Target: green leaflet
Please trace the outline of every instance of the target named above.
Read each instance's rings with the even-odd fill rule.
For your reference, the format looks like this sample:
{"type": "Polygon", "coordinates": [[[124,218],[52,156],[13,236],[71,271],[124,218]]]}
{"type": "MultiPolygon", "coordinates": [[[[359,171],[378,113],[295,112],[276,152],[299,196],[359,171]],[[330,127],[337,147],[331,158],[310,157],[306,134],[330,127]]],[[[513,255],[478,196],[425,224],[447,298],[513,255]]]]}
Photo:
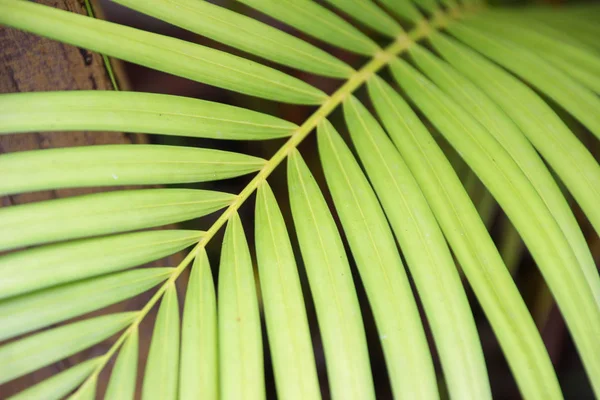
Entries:
{"type": "Polygon", "coordinates": [[[290,67],[325,76],[340,78],[346,78],[353,73],[353,69],[345,63],[317,47],[293,36],[252,18],[212,4],[206,1],[190,0],[163,0],[150,2],[143,0],[116,0],[115,2],[126,6],[135,10],[155,17],[212,39],[261,57],[290,67]]]}
{"type": "Polygon", "coordinates": [[[539,266],[566,320],[591,379],[600,382],[600,355],[593,350],[600,335],[600,311],[584,275],[580,268],[573,268],[577,260],[562,232],[541,198],[510,156],[486,130],[469,113],[453,102],[441,91],[406,63],[397,59],[391,63],[392,72],[396,80],[429,119],[457,150],[494,196],[515,224],[539,266]]]}
{"type": "Polygon", "coordinates": [[[219,300],[218,311],[220,397],[225,400],[234,399],[265,399],[265,393],[263,363],[263,351],[260,318],[252,261],[240,219],[236,212],[229,221],[226,230],[222,248],[218,285],[218,296],[219,300]]]}
{"type": "Polygon", "coordinates": [[[169,282],[161,302],[156,319],[144,375],[142,394],[142,400],[173,400],[177,399],[177,393],[179,362],[180,336],[180,321],[177,291],[174,282],[169,282]]]}
{"type": "Polygon", "coordinates": [[[109,399],[130,400],[134,399],[137,378],[138,358],[138,349],[139,337],[137,325],[131,330],[127,339],[124,343],[120,350],[111,374],[107,389],[104,398],[109,399]]]}
{"type": "MultiPolygon", "coordinates": [[[[591,154],[547,104],[534,92],[521,82],[479,55],[458,42],[440,34],[433,34],[430,38],[432,44],[453,66],[467,77],[500,106],[505,113],[510,117],[555,171],[580,205],[596,231],[600,234],[600,208],[596,205],[600,204],[600,166],[591,154]]],[[[569,240],[577,240],[568,235],[569,240]]]]}
{"type": "Polygon", "coordinates": [[[480,28],[474,28],[461,21],[448,26],[448,31],[462,41],[522,78],[547,95],[570,113],[600,139],[600,115],[597,111],[600,107],[600,98],[594,93],[555,67],[546,62],[520,45],[503,39],[498,36],[480,28]]]}
{"type": "MultiPolygon", "coordinates": [[[[438,395],[433,364],[414,297],[392,233],[376,196],[349,149],[330,123],[326,120],[318,126],[319,154],[327,182],[370,302],[378,329],[379,336],[384,352],[395,398],[420,399],[436,399],[438,395]]],[[[456,366],[463,376],[471,376],[468,365],[463,365],[464,355],[470,352],[462,344],[452,343],[452,331],[445,330],[444,335],[435,338],[445,338],[450,345],[454,345],[456,366]]],[[[426,309],[437,302],[438,292],[445,291],[436,285],[437,278],[425,283],[434,283],[421,294],[426,309]],[[437,293],[433,296],[426,297],[430,293],[437,293]]],[[[447,302],[448,310],[438,310],[438,316],[463,315],[465,306],[469,316],[468,303],[459,295],[455,297],[463,311],[447,313],[457,305],[451,301],[447,302]]],[[[352,133],[363,135],[369,134],[359,127],[354,114],[348,115],[350,106],[345,108],[347,122],[352,133]]],[[[426,274],[414,274],[419,290],[426,275],[435,276],[427,268],[427,251],[418,268],[426,274]]],[[[449,280],[461,286],[450,255],[446,248],[451,274],[449,280]]],[[[438,325],[431,314],[431,323],[436,334],[438,325]]],[[[405,255],[413,250],[422,251],[413,247],[405,247],[405,255]]],[[[443,321],[448,326],[463,326],[463,321],[450,324],[443,321]]],[[[397,196],[395,200],[397,210],[402,205],[397,196]]],[[[440,231],[442,250],[446,245],[440,231]]],[[[464,326],[471,331],[471,326],[468,321],[464,326]]],[[[410,231],[410,227],[404,226],[404,231],[410,231]]],[[[395,174],[403,173],[396,168],[395,174]]],[[[418,237],[413,231],[408,234],[418,237]]],[[[479,344],[475,337],[475,348],[479,344]]]]}
{"type": "Polygon", "coordinates": [[[216,300],[212,275],[205,249],[201,248],[195,259],[188,282],[183,314],[181,348],[181,357],[179,377],[179,399],[197,399],[218,400],[217,331],[216,300]]]}
{"type": "Polygon", "coordinates": [[[503,39],[522,46],[531,53],[536,53],[542,58],[549,61],[564,72],[577,80],[582,84],[595,92],[600,94],[600,56],[593,51],[571,43],[565,41],[559,32],[558,36],[539,31],[539,27],[524,25],[528,22],[522,19],[504,18],[504,13],[492,12],[477,15],[465,20],[465,24],[497,35],[503,39]]]}
{"type": "Polygon", "coordinates": [[[71,318],[79,316],[135,296],[155,286],[169,277],[173,268],[146,268],[112,274],[59,286],[18,297],[6,299],[0,302],[0,341],[55,324],[71,318]]]}
{"type": "Polygon", "coordinates": [[[0,7],[4,11],[0,15],[0,23],[117,58],[207,84],[255,96],[278,101],[300,104],[321,104],[326,98],[326,94],[300,80],[279,71],[246,59],[217,50],[188,42],[92,18],[26,1],[0,0],[0,7]]]}
{"type": "Polygon", "coordinates": [[[493,328],[524,396],[548,398],[561,397],[553,367],[533,321],[488,232],[460,181],[442,152],[416,114],[400,96],[380,78],[374,78],[368,82],[369,94],[380,117],[424,194],[493,328]]]}
{"type": "Polygon", "coordinates": [[[413,23],[417,23],[423,20],[424,18],[423,16],[418,10],[410,1],[406,0],[401,1],[395,0],[378,0],[396,15],[402,19],[405,19],[413,23]]]}
{"type": "Polygon", "coordinates": [[[74,394],[68,397],[68,400],[95,400],[96,396],[97,376],[94,376],[91,380],[87,380],[74,394]]]}
{"type": "Polygon", "coordinates": [[[4,345],[0,349],[0,383],[4,383],[67,357],[96,344],[118,332],[131,323],[137,314],[135,311],[125,313],[111,314],[88,319],[42,332],[4,345]]]}
{"type": "Polygon", "coordinates": [[[0,208],[0,251],[2,250],[62,240],[123,232],[175,223],[207,215],[228,205],[236,197],[230,194],[210,191],[186,189],[146,189],[108,192],[33,203],[22,205],[0,208]]]}
{"type": "Polygon", "coordinates": [[[419,7],[425,10],[430,14],[432,14],[439,10],[439,5],[437,4],[437,0],[409,0],[413,3],[419,7]]]}
{"type": "Polygon", "coordinates": [[[275,197],[266,181],[259,186],[256,200],[255,225],[256,250],[264,310],[278,396],[282,399],[312,399],[319,400],[321,396],[310,333],[303,296],[295,260],[285,223],[275,197]]]}
{"type": "Polygon", "coordinates": [[[556,221],[570,245],[578,260],[582,270],[598,304],[600,305],[600,277],[584,236],[571,210],[560,189],[535,149],[511,119],[501,108],[475,85],[446,63],[420,47],[414,45],[410,50],[410,54],[420,68],[448,95],[454,98],[455,102],[464,106],[475,119],[486,128],[504,149],[508,152],[535,189],[556,221]]]}
{"type": "Polygon", "coordinates": [[[375,397],[362,318],[346,254],[337,228],[317,183],[298,151],[294,149],[288,157],[287,171],[292,214],[315,306],[325,353],[331,397],[337,399],[354,399],[367,400],[375,397]]]}
{"type": "Polygon", "coordinates": [[[374,41],[337,15],[317,3],[310,0],[236,0],[289,25],[307,34],[325,42],[352,52],[365,55],[372,55],[380,49],[374,41]]]}
{"type": "MultiPolygon", "coordinates": [[[[361,103],[351,97],[344,105],[345,118],[353,141],[367,173],[383,206],[405,256],[432,330],[450,391],[455,398],[486,398],[490,396],[485,364],[476,329],[464,290],[444,238],[428,205],[410,171],[377,122],[361,103]]],[[[354,178],[351,184],[356,185],[354,178]]]]}
{"type": "Polygon", "coordinates": [[[98,364],[101,358],[97,357],[80,363],[45,380],[7,399],[10,400],[29,400],[33,399],[56,400],[62,399],[79,385],[94,369],[98,364]]]}
{"type": "Polygon", "coordinates": [[[49,189],[81,187],[186,183],[219,180],[238,176],[259,170],[265,164],[263,159],[241,154],[217,150],[186,147],[157,145],[100,145],[28,151],[0,155],[0,176],[4,176],[0,183],[0,195],[49,189]]]}
{"type": "Polygon", "coordinates": [[[90,130],[128,132],[239,140],[262,140],[289,136],[297,128],[295,124],[270,115],[228,105],[185,97],[147,93],[103,91],[85,91],[67,91],[0,94],[0,134],[41,131],[90,130]]]}
{"type": "Polygon", "coordinates": [[[204,232],[181,230],[159,230],[153,231],[130,233],[99,238],[81,240],[62,244],[50,245],[8,254],[0,257],[0,299],[59,284],[92,277],[125,269],[163,258],[186,248],[200,240],[204,232]]]}
{"type": "Polygon", "coordinates": [[[566,13],[567,8],[556,9],[549,7],[536,7],[529,9],[525,15],[528,21],[535,21],[536,25],[540,22],[547,27],[551,27],[561,34],[563,41],[565,37],[574,39],[597,52],[600,52],[600,42],[596,39],[600,34],[600,30],[597,25],[597,21],[590,21],[577,17],[574,18],[566,13]]]}
{"type": "Polygon", "coordinates": [[[403,32],[402,27],[390,16],[383,10],[370,0],[326,0],[326,1],[345,13],[372,29],[384,35],[391,37],[395,37],[403,32]]]}

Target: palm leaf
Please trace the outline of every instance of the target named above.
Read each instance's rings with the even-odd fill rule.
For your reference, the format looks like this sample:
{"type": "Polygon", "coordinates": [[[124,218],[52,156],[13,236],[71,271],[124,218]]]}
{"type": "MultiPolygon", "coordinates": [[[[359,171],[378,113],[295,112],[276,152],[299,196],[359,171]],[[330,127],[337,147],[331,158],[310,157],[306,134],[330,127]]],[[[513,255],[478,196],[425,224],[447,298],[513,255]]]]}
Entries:
{"type": "Polygon", "coordinates": [[[270,390],[264,378],[272,361],[277,396],[296,399],[328,397],[318,380],[325,371],[333,399],[370,399],[383,393],[371,336],[378,336],[394,398],[439,398],[442,385],[431,350],[435,348],[451,398],[490,398],[492,393],[474,312],[460,276],[462,270],[495,334],[524,398],[562,398],[557,376],[525,302],[510,274],[521,256],[520,235],[547,282],[566,321],[596,395],[600,395],[600,278],[586,232],[591,230],[567,201],[570,191],[597,234],[600,230],[600,164],[573,131],[530,85],[571,114],[596,137],[600,137],[600,54],[596,38],[598,6],[563,7],[561,13],[541,7],[514,9],[487,6],[478,0],[458,1],[327,0],[324,4],[308,0],[239,0],[245,7],[233,10],[198,0],[115,1],[240,51],[213,48],[21,0],[0,0],[0,23],[174,75],[262,99],[319,107],[298,125],[265,111],[287,113],[257,102],[258,111],[204,100],[150,93],[90,91],[0,94],[0,136],[40,131],[111,131],[239,141],[287,138],[266,160],[240,152],[188,146],[189,141],[177,139],[177,147],[155,144],[93,146],[16,152],[0,155],[0,195],[69,188],[106,188],[100,193],[0,208],[0,281],[0,383],[6,383],[116,336],[105,351],[21,392],[14,398],[95,398],[107,378],[106,398],[145,398],[266,398],[270,390]],[[140,310],[71,321],[155,288],[140,310]],[[158,310],[141,384],[137,381],[142,322],[157,305],[158,310]],[[201,231],[166,229],[132,232],[196,219],[214,213],[211,224],[201,231]],[[130,269],[191,247],[180,263],[169,268],[130,269]],[[224,226],[216,294],[212,277],[210,245],[224,226]],[[221,183],[197,184],[255,174],[235,196],[221,191],[221,183]],[[257,190],[253,236],[246,237],[240,216],[257,190]],[[316,77],[307,78],[296,71],[344,80],[330,95],[319,90],[316,77]],[[194,189],[142,188],[107,191],[112,186],[195,184],[194,189]],[[276,168],[286,161],[288,198],[279,196],[276,168]],[[315,129],[318,155],[300,154],[299,145],[315,129]],[[189,276],[181,324],[176,283],[189,276]],[[494,229],[498,205],[517,229],[494,229]],[[260,312],[264,312],[270,357],[264,357],[260,312]],[[364,84],[376,115],[358,98],[364,84]],[[317,329],[323,345],[324,367],[313,339],[317,329]],[[253,60],[260,59],[289,68],[286,73],[253,60]],[[380,73],[388,66],[399,90],[380,73]],[[349,65],[365,56],[369,58],[358,71],[349,65]],[[114,358],[115,365],[109,378],[102,373],[114,358]],[[376,326],[363,314],[369,305],[376,326]],[[434,342],[428,345],[426,324],[430,327],[434,342]],[[333,112],[343,110],[344,127],[333,112]],[[250,248],[256,248],[257,274],[250,248]],[[323,184],[314,164],[322,166],[323,184]],[[343,138],[346,127],[353,146],[343,138]],[[564,182],[564,193],[552,173],[564,182]]]}

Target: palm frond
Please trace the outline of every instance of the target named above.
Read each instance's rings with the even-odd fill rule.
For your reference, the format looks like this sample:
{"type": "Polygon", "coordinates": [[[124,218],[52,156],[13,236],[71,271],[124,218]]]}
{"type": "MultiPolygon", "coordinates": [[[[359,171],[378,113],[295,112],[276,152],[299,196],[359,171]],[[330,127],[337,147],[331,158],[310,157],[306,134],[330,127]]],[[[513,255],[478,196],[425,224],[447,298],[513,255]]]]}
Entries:
{"type": "Polygon", "coordinates": [[[18,152],[0,155],[0,196],[67,188],[126,188],[0,209],[0,301],[0,384],[7,383],[114,337],[103,352],[17,394],[14,398],[92,399],[106,385],[106,398],[183,399],[194,398],[257,399],[266,398],[265,361],[272,362],[277,397],[304,399],[327,397],[319,383],[322,364],[313,351],[316,328],[322,341],[329,390],[335,399],[373,399],[380,391],[365,307],[370,306],[394,398],[436,399],[443,389],[435,370],[438,357],[451,398],[492,398],[485,354],[465,283],[469,285],[493,330],[524,398],[561,399],[557,374],[527,306],[511,275],[524,249],[518,242],[520,236],[537,264],[567,324],[595,394],[600,396],[600,276],[580,217],[567,198],[572,195],[597,235],[600,231],[600,164],[559,114],[564,110],[600,139],[600,48],[597,43],[599,10],[595,5],[563,7],[561,13],[538,5],[516,9],[488,6],[479,0],[342,0],[239,0],[245,13],[197,0],[115,0],[120,4],[236,49],[210,47],[21,0],[0,0],[0,23],[208,85],[271,101],[317,107],[299,125],[265,112],[204,100],[150,93],[85,91],[0,94],[0,136],[40,131],[114,131],[234,141],[286,140],[267,160],[239,152],[157,144],[87,146],[18,152]],[[133,188],[129,186],[197,184],[253,174],[237,195],[207,188],[133,188]],[[218,216],[203,231],[172,229],[138,231],[196,219],[213,213],[218,216]],[[153,294],[137,312],[97,311],[151,290],[153,294]],[[207,247],[225,227],[215,290],[207,247]],[[142,322],[157,308],[157,315],[143,372],[137,358],[144,355],[142,322]],[[131,269],[194,246],[176,266],[131,269]],[[256,190],[253,235],[246,237],[240,215],[256,190]],[[288,198],[276,196],[274,170],[286,161],[288,198]],[[304,73],[342,81],[329,95],[312,85],[304,73]],[[317,157],[302,156],[298,145],[316,129],[317,157]],[[182,319],[176,285],[187,276],[182,319]],[[499,206],[508,217],[496,233],[492,227],[499,206]],[[336,55],[347,52],[346,60],[368,59],[357,71],[336,55]],[[321,185],[311,161],[321,164],[325,184],[321,185]],[[263,15],[282,24],[288,32],[261,21],[263,15]],[[261,317],[265,319],[267,339],[262,337],[261,317]],[[432,332],[433,346],[428,345],[427,325],[432,332]],[[114,360],[111,375],[102,374],[114,360]]]}

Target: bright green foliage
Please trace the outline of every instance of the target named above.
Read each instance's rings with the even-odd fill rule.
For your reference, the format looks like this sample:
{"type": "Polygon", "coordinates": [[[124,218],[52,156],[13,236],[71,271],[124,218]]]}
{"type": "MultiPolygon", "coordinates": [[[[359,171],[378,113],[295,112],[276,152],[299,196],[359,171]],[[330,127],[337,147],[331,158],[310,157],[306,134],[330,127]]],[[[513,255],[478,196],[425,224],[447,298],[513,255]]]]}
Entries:
{"type": "Polygon", "coordinates": [[[121,348],[115,364],[110,378],[105,397],[109,398],[119,398],[125,400],[132,400],[134,397],[137,378],[138,358],[138,351],[139,336],[137,326],[129,332],[129,336],[121,348]]]}
{"type": "Polygon", "coordinates": [[[150,2],[142,0],[116,0],[116,2],[138,11],[164,20],[173,24],[247,52],[284,65],[320,75],[341,78],[345,78],[352,74],[353,69],[341,61],[315,46],[309,44],[291,35],[248,17],[204,1],[192,0],[163,0],[150,2]]]}
{"type": "Polygon", "coordinates": [[[146,93],[100,91],[70,91],[66,92],[41,92],[6,94],[0,94],[0,134],[46,130],[104,130],[223,139],[246,140],[262,140],[289,136],[297,126],[292,123],[272,116],[241,108],[218,103],[176,96],[146,93]]]}
{"type": "Polygon", "coordinates": [[[149,189],[145,190],[116,191],[75,197],[0,209],[0,250],[68,239],[116,233],[169,224],[203,216],[227,206],[234,199],[233,195],[217,192],[186,189],[149,189]]]}
{"type": "Polygon", "coordinates": [[[326,0],[326,1],[370,28],[382,34],[393,38],[403,32],[402,27],[390,16],[373,2],[369,0],[326,0]]]}
{"type": "Polygon", "coordinates": [[[219,274],[218,294],[219,298],[218,309],[219,363],[219,394],[221,399],[263,399],[265,395],[260,317],[256,293],[253,266],[248,246],[239,216],[235,214],[228,224],[223,242],[219,274]]]}
{"type": "Polygon", "coordinates": [[[209,263],[206,253],[203,248],[197,257],[191,270],[186,294],[183,314],[181,344],[181,359],[179,375],[179,399],[195,398],[218,399],[218,364],[217,357],[218,353],[216,307],[215,290],[209,263]]]}
{"type": "Polygon", "coordinates": [[[58,361],[89,347],[111,336],[124,328],[133,321],[136,314],[134,311],[129,313],[111,314],[81,321],[42,332],[2,346],[0,350],[0,358],[2,362],[0,366],[0,383],[4,383],[42,367],[58,361]]]}
{"type": "Polygon", "coordinates": [[[177,395],[180,335],[180,321],[177,291],[174,283],[168,282],[156,319],[150,348],[144,376],[142,395],[142,399],[171,400],[177,399],[177,395]]]}
{"type": "Polygon", "coordinates": [[[0,302],[0,341],[66,320],[132,297],[149,289],[168,278],[173,269],[167,268],[146,268],[106,275],[99,278],[86,280],[54,287],[0,302]]]}
{"type": "Polygon", "coordinates": [[[367,36],[337,15],[311,0],[237,0],[289,25],[320,40],[353,52],[370,56],[378,50],[378,46],[367,36]]]}
{"type": "Polygon", "coordinates": [[[261,159],[241,154],[209,149],[204,149],[174,146],[148,145],[100,145],[19,152],[5,155],[0,160],[0,174],[7,177],[0,182],[0,195],[60,188],[181,183],[198,182],[217,180],[238,176],[258,170],[265,163],[261,159]]]}
{"type": "MultiPolygon", "coordinates": [[[[490,397],[485,365],[473,318],[455,266],[442,234],[410,172],[377,122],[356,99],[350,98],[344,105],[344,112],[354,143],[361,149],[359,154],[369,175],[378,177],[371,180],[385,209],[405,256],[434,336],[452,395],[458,398],[475,397],[484,399],[490,397]],[[454,333],[448,333],[447,326],[455,326],[454,333]]],[[[345,175],[345,191],[352,193],[363,206],[348,207],[360,210],[377,207],[377,201],[373,192],[366,198],[368,183],[361,174],[358,166],[337,136],[337,150],[340,166],[344,165],[349,170],[345,175]]],[[[374,235],[371,244],[374,254],[381,257],[383,240],[374,235]]],[[[386,224],[382,211],[378,218],[365,214],[362,219],[386,224]]],[[[388,254],[395,248],[391,233],[387,227],[388,235],[388,254]]],[[[374,255],[372,255],[362,260],[372,269],[374,255]]],[[[352,235],[348,235],[352,247],[352,235]]],[[[355,255],[359,264],[361,258],[355,255]]],[[[368,292],[370,287],[365,283],[368,292]]]]}
{"type": "Polygon", "coordinates": [[[290,200],[295,226],[317,313],[328,369],[328,376],[333,397],[342,399],[374,399],[373,385],[360,310],[356,296],[348,262],[338,230],[316,181],[299,153],[295,151],[288,158],[288,175],[290,200]]]}
{"type": "Polygon", "coordinates": [[[562,399],[561,388],[538,329],[547,318],[534,312],[535,322],[512,278],[526,249],[533,256],[564,317],[596,396],[600,396],[600,281],[593,246],[600,231],[600,167],[596,156],[600,134],[600,7],[592,4],[554,8],[535,6],[512,8],[488,5],[482,0],[237,0],[241,4],[195,0],[114,0],[119,4],[202,36],[191,42],[96,19],[89,0],[85,4],[90,17],[25,0],[0,0],[0,24],[101,53],[110,76],[114,76],[108,56],[230,91],[226,102],[248,105],[256,110],[204,100],[160,94],[116,91],[88,91],[0,94],[0,141],[13,140],[5,135],[52,131],[109,131],[192,137],[168,140],[178,146],[152,144],[87,146],[1,153],[0,157],[0,259],[0,385],[14,380],[104,342],[91,357],[17,394],[14,398],[94,399],[107,384],[106,399],[263,399],[272,395],[264,373],[272,366],[276,395],[283,399],[375,399],[390,390],[376,373],[382,368],[372,346],[381,345],[393,398],[422,399],[455,399],[490,399],[490,384],[477,328],[482,317],[469,306],[476,301],[490,324],[524,399],[562,399]],[[214,143],[225,148],[245,149],[243,141],[271,141],[257,152],[266,158],[192,145],[214,143]],[[92,187],[73,197],[64,197],[72,190],[59,190],[53,200],[23,204],[31,192],[92,187]],[[299,144],[315,130],[317,148],[300,155],[299,144]],[[236,194],[222,193],[231,177],[246,185],[236,194]],[[240,215],[252,220],[253,235],[246,239],[240,215]],[[170,225],[186,220],[201,230],[179,230],[170,225]],[[218,244],[210,241],[221,240],[220,263],[208,262],[218,244]],[[153,333],[139,330],[156,310],[153,333]],[[325,358],[315,356],[313,342],[319,335],[325,358]],[[181,322],[177,288],[186,289],[181,322]],[[324,393],[319,381],[326,371],[330,393],[324,393]],[[572,195],[592,226],[573,209],[572,195]],[[263,344],[261,318],[264,314],[268,349],[263,344]],[[368,306],[374,318],[374,328],[362,314],[368,306]],[[288,174],[271,174],[285,162],[288,174]],[[289,198],[274,195],[287,184],[289,198]],[[193,184],[194,189],[153,186],[193,184]],[[134,268],[153,261],[159,268],[134,268]],[[167,256],[177,264],[155,262],[167,256]],[[291,108],[280,103],[317,106],[291,108]],[[184,256],[170,256],[189,247],[184,256]],[[239,94],[261,98],[250,101],[239,94]]]}
{"type": "Polygon", "coordinates": [[[0,272],[4,278],[0,282],[0,293],[3,298],[35,290],[121,270],[159,259],[186,248],[202,237],[202,232],[181,230],[163,230],[132,233],[76,241],[40,247],[13,253],[0,257],[0,272]]]}
{"type": "Polygon", "coordinates": [[[295,260],[285,223],[275,197],[268,183],[264,182],[257,192],[255,232],[257,257],[262,296],[275,377],[279,397],[289,399],[320,399],[320,393],[315,363],[303,296],[295,260]]]}
{"type": "Polygon", "coordinates": [[[0,0],[3,11],[0,15],[0,23],[12,26],[17,22],[19,28],[57,40],[63,41],[80,47],[87,48],[118,58],[201,82],[251,95],[284,102],[303,104],[319,104],[326,98],[324,93],[301,81],[279,71],[227,53],[175,39],[63,11],[21,0],[0,0]],[[114,47],[115,41],[121,44],[114,47]]]}
{"type": "Polygon", "coordinates": [[[57,374],[52,377],[9,398],[11,400],[25,400],[41,398],[49,400],[58,400],[62,399],[79,385],[92,371],[98,364],[98,358],[94,358],[78,364],[64,371],[57,374]]]}

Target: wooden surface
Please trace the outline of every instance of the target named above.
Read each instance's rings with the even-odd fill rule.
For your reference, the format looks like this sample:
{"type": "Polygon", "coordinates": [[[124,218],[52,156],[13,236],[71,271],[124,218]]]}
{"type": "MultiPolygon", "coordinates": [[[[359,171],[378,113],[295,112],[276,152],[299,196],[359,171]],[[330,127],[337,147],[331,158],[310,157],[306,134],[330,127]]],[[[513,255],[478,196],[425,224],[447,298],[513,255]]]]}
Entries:
{"type": "MultiPolygon", "coordinates": [[[[101,55],[16,30],[0,26],[0,93],[60,90],[113,90],[108,76],[101,55]]],[[[13,135],[0,135],[0,154],[20,151],[88,145],[146,143],[148,139],[143,135],[138,135],[113,132],[37,132],[37,133],[13,135]]],[[[113,341],[109,341],[60,362],[8,383],[0,387],[0,398],[5,398],[85,359],[103,354],[113,341]]],[[[116,188],[88,188],[49,191],[14,195],[1,198],[0,206],[6,207],[31,202],[104,191],[116,188]]],[[[43,0],[36,2],[77,13],[86,14],[83,4],[77,0],[43,0]]],[[[151,337],[153,314],[142,325],[140,341],[141,364],[138,372],[140,376],[143,371],[143,358],[151,337]]],[[[109,311],[118,311],[138,309],[149,299],[150,294],[146,293],[135,299],[109,307],[109,311]]],[[[182,259],[179,254],[147,266],[174,266],[182,259]]],[[[105,373],[99,383],[99,389],[101,393],[106,383],[107,374],[105,373]]]]}

